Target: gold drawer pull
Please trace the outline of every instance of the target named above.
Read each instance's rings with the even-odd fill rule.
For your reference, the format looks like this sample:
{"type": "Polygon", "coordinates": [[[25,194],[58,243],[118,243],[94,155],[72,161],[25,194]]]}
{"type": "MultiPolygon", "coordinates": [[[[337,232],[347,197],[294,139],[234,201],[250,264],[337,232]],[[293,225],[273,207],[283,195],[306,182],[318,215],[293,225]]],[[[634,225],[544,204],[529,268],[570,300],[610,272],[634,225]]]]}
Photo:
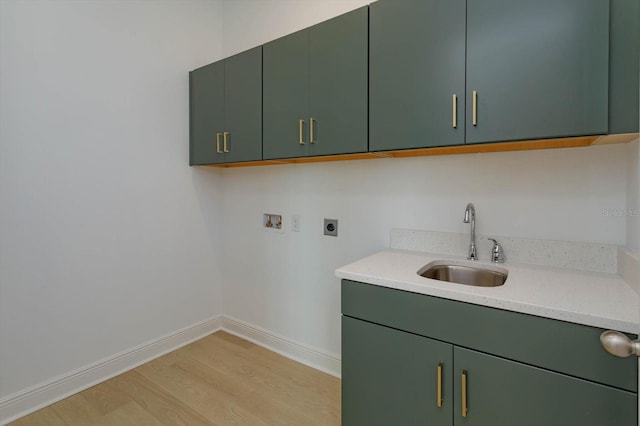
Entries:
{"type": "Polygon", "coordinates": [[[442,393],[442,382],[443,364],[439,362],[437,369],[437,407],[442,407],[443,402],[442,393]]]}
{"type": "Polygon", "coordinates": [[[315,121],[313,117],[310,117],[310,130],[309,134],[310,138],[310,144],[311,142],[313,144],[317,142],[314,139],[314,123],[315,121]]]}
{"type": "Polygon", "coordinates": [[[223,152],[220,149],[220,139],[222,135],[221,133],[217,133],[216,136],[216,152],[219,154],[223,152]]]}
{"type": "Polygon", "coordinates": [[[225,153],[229,153],[228,147],[227,142],[228,144],[228,140],[229,132],[224,132],[223,135],[223,152],[225,153]]]}
{"type": "Polygon", "coordinates": [[[457,128],[457,96],[455,93],[452,98],[452,126],[454,129],[457,128]]]}
{"type": "Polygon", "coordinates": [[[462,396],[461,400],[462,404],[462,417],[467,417],[468,410],[467,401],[467,371],[463,369],[461,376],[461,382],[462,396]]]}
{"type": "Polygon", "coordinates": [[[473,126],[477,126],[477,91],[473,91],[472,94],[472,122],[473,126]]]}
{"type": "Polygon", "coordinates": [[[299,120],[299,143],[300,145],[304,145],[305,143],[303,139],[303,129],[305,120],[299,120]]]}

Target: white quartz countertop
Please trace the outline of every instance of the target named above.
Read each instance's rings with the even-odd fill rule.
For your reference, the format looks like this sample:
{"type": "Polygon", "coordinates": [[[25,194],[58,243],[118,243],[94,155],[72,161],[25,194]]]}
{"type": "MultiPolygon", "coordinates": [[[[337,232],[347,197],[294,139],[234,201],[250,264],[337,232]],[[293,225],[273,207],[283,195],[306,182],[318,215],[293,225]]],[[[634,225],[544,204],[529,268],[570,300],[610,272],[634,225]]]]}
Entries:
{"type": "Polygon", "coordinates": [[[480,261],[473,262],[473,266],[492,268],[496,266],[508,270],[508,277],[504,285],[499,287],[477,287],[440,281],[419,276],[416,272],[431,261],[448,260],[461,264],[472,263],[461,257],[400,250],[385,250],[337,269],[335,273],[337,277],[396,289],[544,317],[636,334],[640,331],[640,311],[638,294],[618,275],[603,273],[578,271],[555,268],[506,263],[497,265],[480,261]]]}

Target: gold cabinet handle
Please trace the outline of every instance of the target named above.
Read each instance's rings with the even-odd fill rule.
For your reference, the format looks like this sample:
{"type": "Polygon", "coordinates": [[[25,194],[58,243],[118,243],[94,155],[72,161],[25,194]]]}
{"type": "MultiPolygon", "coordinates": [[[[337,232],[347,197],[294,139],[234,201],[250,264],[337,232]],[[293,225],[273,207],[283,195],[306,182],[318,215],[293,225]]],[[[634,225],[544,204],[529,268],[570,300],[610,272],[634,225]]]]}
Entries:
{"type": "Polygon", "coordinates": [[[216,152],[220,154],[223,152],[220,149],[220,139],[222,135],[221,133],[217,133],[216,136],[216,152]]]}
{"type": "Polygon", "coordinates": [[[473,126],[477,126],[477,91],[473,91],[472,94],[472,122],[473,126]]]}
{"type": "Polygon", "coordinates": [[[303,129],[305,120],[299,120],[299,143],[300,145],[304,145],[305,143],[303,139],[303,129]]]}
{"type": "Polygon", "coordinates": [[[229,153],[228,147],[227,142],[228,144],[228,137],[230,133],[228,132],[224,132],[223,135],[223,152],[225,153],[229,153]]]}
{"type": "Polygon", "coordinates": [[[439,362],[437,369],[437,407],[442,407],[443,402],[442,393],[442,382],[443,364],[439,362]]]}
{"type": "Polygon", "coordinates": [[[462,396],[461,400],[462,406],[462,417],[467,417],[468,410],[467,403],[467,371],[463,369],[461,376],[461,390],[462,396]]]}
{"type": "Polygon", "coordinates": [[[313,117],[310,117],[310,129],[309,134],[310,138],[310,144],[311,142],[313,144],[317,142],[314,139],[314,123],[315,121],[313,117]]]}
{"type": "Polygon", "coordinates": [[[452,126],[454,129],[457,128],[457,96],[455,93],[452,97],[452,126]]]}

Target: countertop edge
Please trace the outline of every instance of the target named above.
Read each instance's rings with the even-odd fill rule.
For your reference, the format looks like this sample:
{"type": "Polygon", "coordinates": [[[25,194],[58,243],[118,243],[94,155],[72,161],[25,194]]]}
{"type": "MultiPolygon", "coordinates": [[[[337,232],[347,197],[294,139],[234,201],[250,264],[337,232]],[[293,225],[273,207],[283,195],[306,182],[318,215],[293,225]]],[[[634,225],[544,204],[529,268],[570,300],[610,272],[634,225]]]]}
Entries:
{"type": "MultiPolygon", "coordinates": [[[[335,277],[410,292],[483,306],[568,322],[604,329],[611,329],[636,335],[640,332],[640,323],[602,316],[597,314],[566,310],[556,307],[542,306],[521,301],[505,300],[498,298],[493,298],[484,294],[474,294],[470,292],[465,292],[463,287],[447,289],[426,285],[417,285],[413,283],[395,279],[389,276],[377,276],[373,273],[367,274],[349,271],[351,264],[335,269],[335,277]]],[[[372,256],[394,251],[395,250],[378,252],[372,256]]],[[[364,261],[369,258],[364,258],[357,262],[364,261]]],[[[627,282],[624,283],[633,291],[627,282]]],[[[410,255],[414,253],[406,252],[410,255]]]]}

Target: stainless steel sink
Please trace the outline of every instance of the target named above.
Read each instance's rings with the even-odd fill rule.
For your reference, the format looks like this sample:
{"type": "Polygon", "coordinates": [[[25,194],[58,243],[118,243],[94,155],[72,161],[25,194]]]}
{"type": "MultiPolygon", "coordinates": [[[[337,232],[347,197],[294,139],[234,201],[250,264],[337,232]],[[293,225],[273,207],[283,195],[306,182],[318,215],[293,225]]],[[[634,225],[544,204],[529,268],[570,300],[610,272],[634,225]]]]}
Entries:
{"type": "Polygon", "coordinates": [[[441,262],[433,262],[426,265],[418,271],[418,275],[427,278],[443,281],[467,285],[483,287],[493,287],[502,286],[507,279],[508,271],[501,268],[495,268],[491,269],[461,264],[456,264],[441,262]]]}

